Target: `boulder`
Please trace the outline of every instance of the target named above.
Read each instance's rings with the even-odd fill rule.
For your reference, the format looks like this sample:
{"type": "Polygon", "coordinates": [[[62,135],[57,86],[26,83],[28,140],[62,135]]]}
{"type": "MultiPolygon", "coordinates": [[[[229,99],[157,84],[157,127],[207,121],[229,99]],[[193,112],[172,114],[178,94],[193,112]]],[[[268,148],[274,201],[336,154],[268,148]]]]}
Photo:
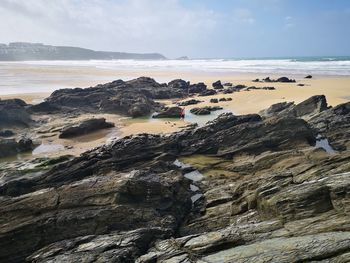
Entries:
{"type": "Polygon", "coordinates": [[[195,108],[193,108],[189,111],[192,113],[196,115],[209,115],[212,111],[221,110],[224,108],[217,106],[211,107],[213,106],[207,106],[205,107],[199,108],[201,107],[195,108]]]}
{"type": "Polygon", "coordinates": [[[281,77],[277,79],[276,82],[289,83],[295,83],[296,81],[294,79],[290,79],[286,77],[281,77]]]}
{"type": "Polygon", "coordinates": [[[155,118],[180,118],[181,116],[182,108],[178,107],[169,107],[167,108],[166,108],[162,111],[158,113],[153,115],[152,117],[155,118]]]}
{"type": "Polygon", "coordinates": [[[210,99],[210,102],[213,103],[217,103],[220,101],[218,100],[219,99],[214,98],[210,99]]]}
{"type": "Polygon", "coordinates": [[[23,152],[31,151],[34,147],[32,140],[27,138],[22,138],[18,141],[15,140],[17,139],[0,139],[0,158],[11,156],[23,152]]]}
{"type": "Polygon", "coordinates": [[[221,83],[221,81],[219,80],[217,81],[213,83],[212,82],[212,87],[215,89],[223,89],[224,87],[221,83]]]}
{"type": "Polygon", "coordinates": [[[97,130],[109,128],[114,127],[114,124],[109,122],[108,121],[107,123],[105,118],[93,119],[95,118],[86,120],[74,125],[70,125],[63,128],[60,133],[59,138],[69,138],[88,134],[97,130]]]}
{"type": "Polygon", "coordinates": [[[311,79],[312,77],[312,75],[308,75],[304,78],[307,79],[311,79]]]}
{"type": "Polygon", "coordinates": [[[234,85],[232,83],[228,82],[227,82],[222,85],[225,87],[231,87],[234,85]]]}
{"type": "Polygon", "coordinates": [[[9,99],[7,100],[0,100],[0,128],[3,127],[11,127],[15,126],[22,127],[28,127],[32,122],[31,116],[30,115],[27,111],[27,105],[23,100],[17,99],[9,99]]]}
{"type": "Polygon", "coordinates": [[[177,80],[172,80],[172,81],[168,83],[168,88],[173,89],[178,89],[187,90],[189,88],[190,84],[188,81],[185,81],[181,79],[175,79],[177,80]]]}
{"type": "Polygon", "coordinates": [[[207,90],[207,86],[202,82],[196,84],[192,84],[189,86],[189,90],[188,90],[190,94],[201,93],[206,91],[207,90]]]}

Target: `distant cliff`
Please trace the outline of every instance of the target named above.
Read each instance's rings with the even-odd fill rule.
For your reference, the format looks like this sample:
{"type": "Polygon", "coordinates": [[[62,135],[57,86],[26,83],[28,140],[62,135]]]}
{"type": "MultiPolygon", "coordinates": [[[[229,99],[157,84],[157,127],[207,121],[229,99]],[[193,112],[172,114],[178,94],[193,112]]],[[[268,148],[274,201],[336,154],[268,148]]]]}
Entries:
{"type": "Polygon", "coordinates": [[[16,43],[4,44],[0,44],[0,61],[13,61],[36,60],[82,60],[97,59],[101,60],[122,59],[130,59],[149,60],[147,59],[157,60],[166,59],[162,54],[156,53],[148,53],[142,54],[134,53],[114,52],[96,51],[88,49],[76,47],[60,46],[53,46],[37,43],[15,42],[16,43]]]}

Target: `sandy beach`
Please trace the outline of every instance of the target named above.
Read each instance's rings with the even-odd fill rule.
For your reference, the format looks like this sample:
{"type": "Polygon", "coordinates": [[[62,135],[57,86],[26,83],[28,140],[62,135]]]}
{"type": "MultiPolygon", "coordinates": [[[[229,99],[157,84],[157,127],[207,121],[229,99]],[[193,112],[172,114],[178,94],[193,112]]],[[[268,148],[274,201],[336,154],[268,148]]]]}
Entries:
{"type": "MultiPolygon", "coordinates": [[[[44,146],[35,152],[36,157],[68,154],[78,155],[86,150],[94,148],[115,139],[130,135],[143,133],[164,134],[180,130],[185,126],[197,121],[202,125],[207,121],[215,118],[217,113],[212,113],[208,116],[196,116],[189,113],[190,108],[208,106],[221,106],[224,110],[237,114],[257,113],[275,103],[286,101],[292,101],[298,103],[314,95],[326,95],[329,106],[334,106],[349,100],[350,92],[350,76],[315,76],[311,79],[304,79],[305,75],[285,75],[296,80],[296,83],[264,83],[251,81],[257,78],[261,79],[268,76],[272,79],[276,79],[282,75],[265,74],[214,72],[152,70],[148,72],[137,70],[126,70],[94,69],[90,67],[81,67],[63,68],[59,66],[43,68],[31,67],[15,68],[15,71],[22,70],[31,75],[39,74],[50,75],[50,79],[62,79],[54,84],[63,88],[70,86],[88,87],[120,78],[126,80],[143,76],[149,76],[160,82],[168,82],[173,79],[180,78],[194,83],[203,82],[211,88],[213,82],[219,80],[223,83],[229,82],[235,85],[242,84],[248,86],[264,87],[271,86],[276,90],[255,90],[235,92],[231,94],[221,94],[203,97],[193,97],[202,101],[202,103],[185,107],[187,114],[185,120],[175,119],[154,119],[147,117],[133,119],[111,114],[102,114],[95,117],[104,117],[108,121],[115,123],[116,128],[94,132],[89,135],[81,136],[73,140],[59,140],[57,135],[46,135],[36,140],[44,146]],[[214,98],[233,98],[230,100],[214,104],[209,101],[214,98]],[[78,77],[78,76],[89,76],[90,80],[78,77]],[[299,87],[298,84],[305,84],[299,87]]],[[[19,98],[30,104],[36,104],[41,102],[50,95],[51,91],[45,92],[29,92],[18,94],[1,94],[0,99],[19,98]]],[[[179,100],[161,100],[165,105],[174,106],[179,100]]],[[[81,120],[92,116],[82,116],[74,122],[81,120]]],[[[48,80],[43,80],[42,85],[48,80]]],[[[62,127],[63,123],[58,124],[62,127]]]]}

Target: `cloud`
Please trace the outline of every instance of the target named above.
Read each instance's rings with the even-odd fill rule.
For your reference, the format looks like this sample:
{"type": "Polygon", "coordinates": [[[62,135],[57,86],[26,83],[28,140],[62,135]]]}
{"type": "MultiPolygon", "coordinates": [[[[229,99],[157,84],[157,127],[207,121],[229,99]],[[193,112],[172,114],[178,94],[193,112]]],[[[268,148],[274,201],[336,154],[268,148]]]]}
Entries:
{"type": "Polygon", "coordinates": [[[201,8],[191,9],[183,7],[179,0],[92,0],[88,1],[80,0],[1,0],[0,13],[2,20],[0,27],[0,42],[21,41],[38,41],[55,44],[67,44],[100,49],[140,52],[146,52],[157,51],[171,54],[175,46],[186,51],[186,47],[194,47],[204,41],[216,29],[219,17],[216,13],[208,9],[201,8]]]}
{"type": "Polygon", "coordinates": [[[252,13],[249,9],[243,8],[238,8],[233,11],[233,16],[236,21],[245,24],[253,24],[255,23],[255,19],[252,13]]]}

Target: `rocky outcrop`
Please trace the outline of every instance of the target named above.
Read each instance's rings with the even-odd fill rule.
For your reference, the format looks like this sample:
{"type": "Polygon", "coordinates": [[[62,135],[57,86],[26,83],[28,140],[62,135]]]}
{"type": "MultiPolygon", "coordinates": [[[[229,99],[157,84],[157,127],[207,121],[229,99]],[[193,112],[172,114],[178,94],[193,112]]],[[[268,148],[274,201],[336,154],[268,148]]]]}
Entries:
{"type": "Polygon", "coordinates": [[[327,103],[326,99],[324,95],[315,95],[300,103],[295,105],[294,103],[290,102],[284,102],[275,104],[271,106],[267,109],[260,112],[261,115],[265,117],[295,117],[300,118],[309,119],[318,114],[328,109],[327,103]]]}
{"type": "Polygon", "coordinates": [[[33,113],[43,113],[41,112],[52,113],[70,111],[77,111],[97,113],[113,113],[136,117],[148,115],[160,109],[160,105],[153,100],[159,99],[184,98],[191,94],[207,92],[206,85],[202,83],[194,84],[190,85],[190,83],[180,79],[174,80],[166,84],[161,84],[150,78],[146,77],[141,77],[126,82],[119,80],[89,88],[62,89],[54,92],[47,98],[45,102],[29,107],[33,113]]]}
{"type": "Polygon", "coordinates": [[[28,127],[32,122],[30,115],[27,111],[27,106],[28,106],[23,100],[17,99],[11,99],[7,100],[0,100],[0,128],[3,127],[28,127]]]}
{"type": "Polygon", "coordinates": [[[346,262],[350,252],[350,208],[349,204],[350,182],[350,152],[346,146],[349,141],[349,103],[324,110],[321,96],[299,104],[280,104],[265,111],[268,117],[255,114],[236,116],[230,113],[221,114],[218,118],[199,128],[191,127],[169,135],[151,135],[145,134],[127,137],[85,153],[78,157],[58,165],[47,171],[31,173],[19,177],[2,174],[0,184],[0,261],[15,262],[27,261],[38,262],[254,262],[260,260],[267,262],[346,262]],[[327,137],[332,145],[336,143],[343,147],[331,155],[316,145],[316,136],[320,133],[327,137]]]}
{"type": "Polygon", "coordinates": [[[155,118],[180,118],[181,116],[182,108],[178,107],[168,107],[166,108],[160,112],[153,115],[152,117],[155,118]]]}
{"type": "Polygon", "coordinates": [[[199,96],[209,96],[217,94],[216,90],[212,89],[208,89],[204,91],[199,94],[199,96]]]}
{"type": "Polygon", "coordinates": [[[109,122],[108,121],[107,123],[105,118],[93,119],[95,118],[91,119],[85,120],[75,125],[70,125],[63,128],[60,133],[59,138],[69,138],[88,134],[97,130],[103,129],[110,128],[114,127],[114,124],[109,122]]]}

